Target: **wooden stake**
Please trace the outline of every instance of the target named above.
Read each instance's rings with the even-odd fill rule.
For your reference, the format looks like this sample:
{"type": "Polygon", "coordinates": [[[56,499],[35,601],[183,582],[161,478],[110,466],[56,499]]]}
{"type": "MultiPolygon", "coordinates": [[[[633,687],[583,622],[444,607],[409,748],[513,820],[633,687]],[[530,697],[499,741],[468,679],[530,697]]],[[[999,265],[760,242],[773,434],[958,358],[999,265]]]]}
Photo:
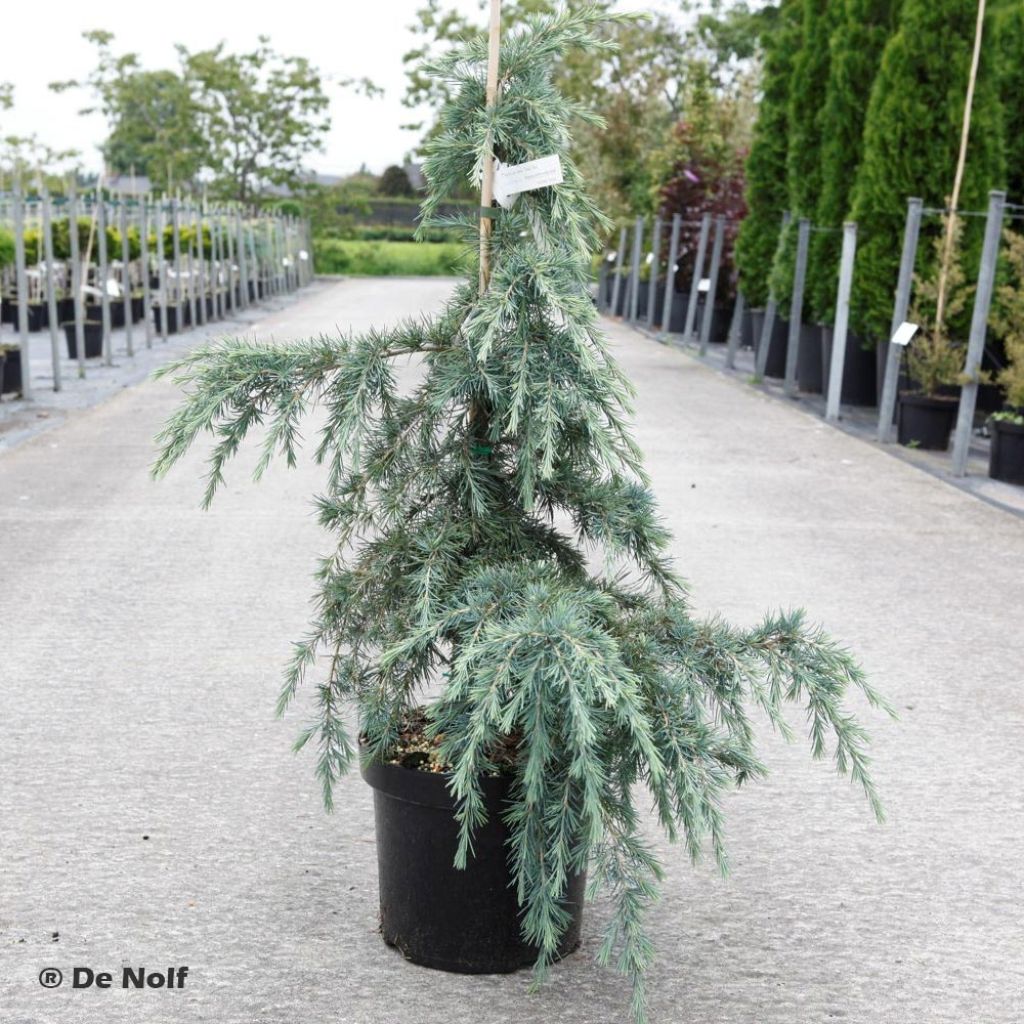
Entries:
{"type": "MultiPolygon", "coordinates": [[[[494,194],[494,165],[493,140],[489,134],[487,150],[484,160],[481,193],[480,246],[480,276],[479,287],[481,294],[488,288],[490,277],[490,242],[492,227],[491,217],[487,215],[493,206],[494,194]]],[[[495,106],[497,98],[500,44],[501,0],[490,0],[489,48],[486,87],[486,104],[489,111],[495,106]]]]}
{"type": "Polygon", "coordinates": [[[950,214],[946,224],[937,290],[936,303],[935,330],[940,330],[943,323],[946,300],[946,288],[954,234],[956,215],[965,167],[975,86],[978,72],[986,6],[986,0],[978,0],[978,4],[974,43],[963,117],[960,145],[952,195],[949,201],[950,214]]]}

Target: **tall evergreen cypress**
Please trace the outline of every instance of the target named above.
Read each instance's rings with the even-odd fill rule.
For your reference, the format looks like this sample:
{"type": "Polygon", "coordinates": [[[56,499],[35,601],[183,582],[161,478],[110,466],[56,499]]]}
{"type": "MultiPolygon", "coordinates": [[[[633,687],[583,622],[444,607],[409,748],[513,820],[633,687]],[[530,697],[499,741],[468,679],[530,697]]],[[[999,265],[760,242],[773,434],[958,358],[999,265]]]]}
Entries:
{"type": "MultiPolygon", "coordinates": [[[[854,174],[862,156],[865,115],[871,90],[885,46],[894,31],[901,0],[841,0],[838,23],[831,37],[829,69],[820,122],[821,148],[820,188],[815,215],[816,225],[837,229],[847,217],[854,174]]],[[[811,312],[817,322],[832,323],[842,236],[837,232],[823,231],[814,235],[808,269],[807,290],[811,312]]]]}
{"type": "MultiPolygon", "coordinates": [[[[852,197],[852,217],[858,222],[860,240],[851,313],[855,327],[875,340],[888,333],[899,262],[907,196],[921,196],[927,205],[943,207],[951,193],[957,160],[977,9],[976,0],[904,0],[897,31],[886,46],[872,90],[865,126],[863,158],[857,171],[852,197]]],[[[966,170],[959,204],[962,209],[985,209],[987,190],[1005,185],[1002,105],[999,96],[990,23],[975,91],[966,170]]],[[[969,236],[966,243],[969,264],[978,249],[969,236]]],[[[925,235],[940,228],[937,217],[925,223],[925,235]]]]}
{"type": "Polygon", "coordinates": [[[763,306],[768,296],[770,275],[778,241],[783,210],[788,208],[787,175],[787,158],[789,139],[789,101],[794,57],[799,48],[802,31],[802,0],[781,0],[778,22],[764,42],[763,94],[746,169],[748,214],[740,227],[736,247],[736,261],[742,288],[749,307],[763,306]]]}
{"type": "Polygon", "coordinates": [[[993,10],[992,27],[999,62],[998,73],[1000,93],[1004,111],[1004,135],[1006,147],[1007,187],[1009,198],[1015,203],[1024,203],[1024,2],[1020,0],[1001,0],[993,10]]]}

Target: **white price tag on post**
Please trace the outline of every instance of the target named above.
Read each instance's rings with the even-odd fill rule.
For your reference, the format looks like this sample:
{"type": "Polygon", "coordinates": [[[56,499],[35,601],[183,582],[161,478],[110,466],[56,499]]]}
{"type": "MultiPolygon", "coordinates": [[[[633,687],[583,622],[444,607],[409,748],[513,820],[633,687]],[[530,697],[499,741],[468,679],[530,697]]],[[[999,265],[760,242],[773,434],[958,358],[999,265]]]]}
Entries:
{"type": "Polygon", "coordinates": [[[699,281],[698,288],[698,293],[706,293],[710,291],[710,278],[704,278],[699,281]]]}
{"type": "Polygon", "coordinates": [[[892,336],[891,343],[900,346],[907,346],[919,330],[919,325],[908,321],[903,321],[892,336]]]}
{"type": "Polygon", "coordinates": [[[495,200],[504,208],[509,208],[513,205],[519,193],[563,183],[564,177],[559,155],[550,155],[518,165],[505,165],[496,160],[494,187],[495,200]]]}

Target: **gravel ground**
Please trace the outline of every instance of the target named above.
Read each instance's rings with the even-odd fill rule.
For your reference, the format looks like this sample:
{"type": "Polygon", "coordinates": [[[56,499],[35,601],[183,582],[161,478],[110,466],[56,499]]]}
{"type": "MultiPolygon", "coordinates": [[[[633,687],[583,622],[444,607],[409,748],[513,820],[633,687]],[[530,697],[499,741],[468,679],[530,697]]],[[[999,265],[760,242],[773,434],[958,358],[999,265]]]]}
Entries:
{"type": "MultiPolygon", "coordinates": [[[[588,908],[583,951],[557,968],[541,995],[527,995],[528,976],[455,977],[408,965],[376,935],[376,870],[370,793],[358,777],[345,781],[334,816],[323,814],[308,758],[289,752],[301,711],[283,726],[271,716],[282,663],[305,624],[312,566],[327,542],[311,519],[308,499],[320,485],[316,467],[272,471],[257,489],[248,482],[249,448],[211,513],[199,512],[201,452],[159,485],[148,480],[153,435],[177,402],[172,385],[147,380],[0,453],[0,1020],[5,1024],[306,1024],[606,1024],[625,1021],[628,995],[621,978],[592,964],[604,907],[588,908]],[[73,966],[120,974],[123,965],[158,970],[189,965],[183,990],[70,989],[73,966]],[[64,971],[64,986],[47,991],[37,979],[46,967],[64,971]]],[[[876,826],[859,795],[808,756],[806,746],[764,739],[771,778],[728,799],[733,872],[727,881],[671,849],[664,897],[650,917],[660,953],[650,981],[652,1019],[661,1024],[801,1024],[842,1019],[860,1024],[991,1024],[1024,1020],[1022,714],[1024,522],[905,463],[617,325],[609,330],[638,391],[637,431],[698,608],[751,622],[767,607],[803,605],[858,651],[875,682],[900,711],[898,724],[870,713],[878,781],[889,812],[888,824],[876,826]]],[[[256,326],[260,335],[287,338],[378,322],[437,306],[451,285],[437,279],[323,284],[256,326]]]]}

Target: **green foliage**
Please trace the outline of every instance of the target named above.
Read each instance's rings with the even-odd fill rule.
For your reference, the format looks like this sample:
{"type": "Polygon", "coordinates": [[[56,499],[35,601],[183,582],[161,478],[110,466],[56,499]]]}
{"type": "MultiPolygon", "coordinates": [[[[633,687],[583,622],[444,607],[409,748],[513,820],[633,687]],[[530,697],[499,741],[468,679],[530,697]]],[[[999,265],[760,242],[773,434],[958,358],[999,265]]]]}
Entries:
{"type": "Polygon", "coordinates": [[[993,11],[991,44],[997,52],[999,87],[1004,113],[1004,137],[1006,145],[1007,187],[1009,197],[1015,202],[1024,202],[1024,99],[1024,5],[1018,0],[997,0],[993,11]]]}
{"type": "MultiPolygon", "coordinates": [[[[911,320],[922,328],[911,344],[908,354],[908,371],[919,392],[927,396],[939,396],[944,389],[958,385],[961,381],[966,352],[963,318],[975,290],[974,285],[969,283],[963,265],[963,218],[953,217],[949,267],[946,280],[946,298],[942,323],[937,320],[937,299],[939,288],[939,269],[944,243],[943,233],[934,238],[934,257],[928,273],[915,275],[911,320]]],[[[950,219],[948,215],[943,220],[944,227],[950,219]]]]}
{"type": "Polygon", "coordinates": [[[768,299],[770,275],[779,239],[783,211],[788,208],[787,171],[790,95],[794,56],[799,50],[802,28],[802,0],[781,0],[778,23],[764,41],[763,93],[746,170],[748,214],[740,228],[736,246],[736,260],[741,285],[750,308],[763,306],[768,299]]]}
{"type": "MultiPolygon", "coordinates": [[[[839,228],[849,212],[851,186],[862,155],[864,121],[871,89],[885,45],[893,32],[901,0],[843,0],[839,4],[839,19],[829,45],[829,71],[820,118],[821,155],[820,192],[814,217],[816,224],[831,228],[839,228]]],[[[809,305],[815,321],[831,324],[833,320],[841,249],[841,234],[825,230],[813,236],[808,266],[807,289],[809,305]]]]}
{"type": "Polygon", "coordinates": [[[773,614],[752,629],[697,618],[668,559],[668,541],[628,426],[630,387],[611,357],[588,291],[590,256],[607,229],[570,154],[570,121],[587,115],[557,91],[552,70],[568,50],[603,51],[602,9],[534,19],[503,39],[498,106],[484,109],[484,43],[476,37],[428,70],[450,86],[450,98],[427,152],[424,220],[429,226],[453,183],[472,179],[492,144],[500,160],[515,163],[553,152],[563,158],[564,184],[525,194],[495,221],[490,287],[478,295],[475,269],[440,314],[386,330],[280,346],[237,340],[202,348],[166,370],[187,394],[162,434],[155,474],[165,473],[200,435],[213,435],[205,501],[212,500],[227,463],[253,428],[266,428],[257,476],[277,453],[295,463],[302,419],[318,407],[317,458],[328,470],[318,507],[321,524],[336,535],[337,550],[321,564],[313,629],[297,649],[279,704],[286,708],[324,651],[330,655],[326,676],[316,684],[315,717],[298,742],[316,749],[316,771],[330,807],[335,781],[355,756],[344,708],[355,706],[366,758],[387,757],[405,720],[426,702],[430,736],[440,739],[457,808],[461,864],[472,855],[472,836],[484,817],[480,785],[498,749],[516,748],[509,856],[523,913],[523,937],[539,946],[538,981],[546,974],[567,919],[559,903],[571,874],[590,864],[595,884],[611,895],[615,911],[598,955],[634,979],[633,1016],[644,1019],[644,973],[653,953],[641,919],[662,871],[642,836],[641,813],[648,796],[666,833],[696,859],[706,840],[724,869],[722,799],[731,786],[765,774],[754,745],[754,714],[789,735],[782,706],[793,702],[805,707],[814,756],[832,755],[879,807],[867,770],[866,735],[843,706],[851,687],[879,703],[852,657],[799,614],[773,614]],[[402,391],[393,364],[410,356],[423,372],[402,391]]]}
{"type": "Polygon", "coordinates": [[[1003,390],[1007,406],[1018,413],[1024,412],[1024,235],[1008,230],[1004,231],[1004,246],[1003,257],[1009,272],[1009,279],[997,289],[992,317],[992,325],[995,331],[1002,339],[1006,349],[1007,363],[996,376],[996,382],[1003,390]]]}
{"type": "Polygon", "coordinates": [[[15,259],[15,239],[13,234],[5,228],[0,228],[0,267],[12,265],[15,259]]]}
{"type": "MultiPolygon", "coordinates": [[[[897,30],[886,46],[872,90],[865,124],[863,158],[857,170],[852,197],[852,215],[859,225],[859,247],[851,312],[855,327],[873,339],[885,337],[890,325],[907,198],[918,195],[930,206],[944,207],[951,194],[960,140],[977,7],[975,0],[904,0],[897,30]]],[[[1002,124],[1003,114],[998,96],[993,48],[983,45],[972,116],[968,157],[959,208],[979,211],[986,208],[988,190],[1005,184],[1002,124]]],[[[969,255],[976,250],[976,240],[969,234],[964,244],[969,255]]]]}
{"type": "Polygon", "coordinates": [[[454,276],[463,272],[467,262],[466,247],[461,243],[449,242],[381,241],[340,239],[316,239],[313,247],[316,273],[376,276],[454,276]]]}
{"type": "Polygon", "coordinates": [[[394,197],[410,197],[414,195],[414,189],[407,173],[403,167],[396,165],[391,165],[385,169],[378,185],[378,190],[382,195],[394,197]]]}
{"type": "Polygon", "coordinates": [[[223,42],[212,49],[192,53],[178,45],[184,79],[189,85],[198,113],[197,123],[205,149],[204,166],[214,174],[210,189],[219,197],[250,203],[270,186],[298,188],[303,184],[305,158],[322,148],[322,139],[329,127],[328,102],[319,71],[304,57],[282,55],[272,48],[267,37],[261,36],[255,50],[237,55],[226,52],[223,42]]]}

